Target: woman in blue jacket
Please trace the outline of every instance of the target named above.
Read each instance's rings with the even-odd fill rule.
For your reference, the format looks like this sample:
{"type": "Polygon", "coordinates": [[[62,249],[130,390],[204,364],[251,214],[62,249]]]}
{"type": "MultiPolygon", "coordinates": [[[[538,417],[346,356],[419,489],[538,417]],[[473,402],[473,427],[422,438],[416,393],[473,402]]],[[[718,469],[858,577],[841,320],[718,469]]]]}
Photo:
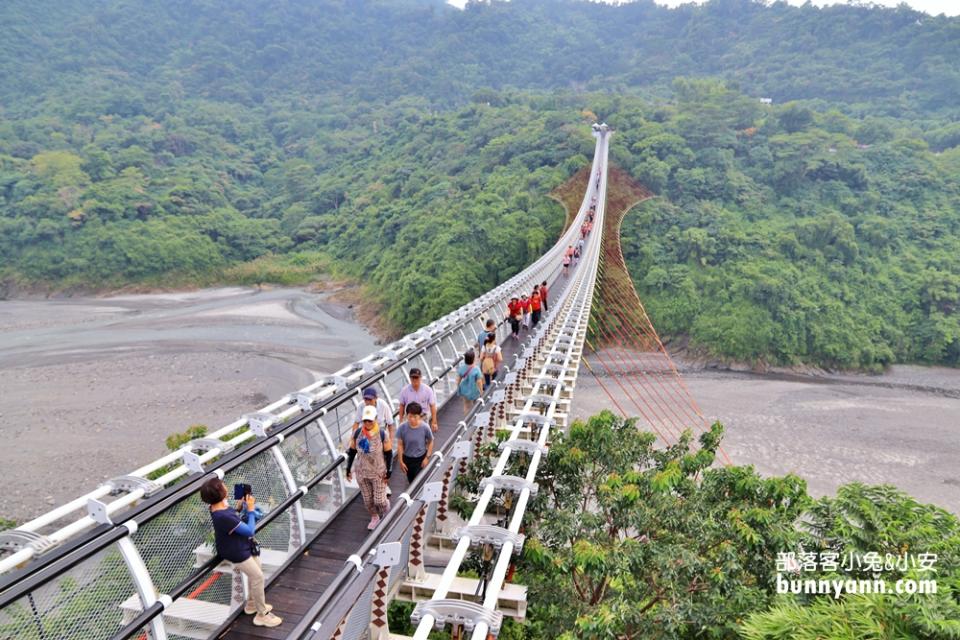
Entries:
{"type": "Polygon", "coordinates": [[[219,478],[212,478],[203,485],[200,490],[201,499],[209,506],[215,534],[215,542],[218,555],[230,562],[248,578],[248,600],[244,607],[244,612],[249,615],[256,614],[253,620],[253,625],[265,627],[276,627],[282,623],[282,619],[271,613],[273,607],[265,603],[264,578],[259,555],[259,551],[253,538],[256,528],[255,498],[250,494],[240,502],[237,509],[230,508],[227,498],[227,487],[219,478]]]}

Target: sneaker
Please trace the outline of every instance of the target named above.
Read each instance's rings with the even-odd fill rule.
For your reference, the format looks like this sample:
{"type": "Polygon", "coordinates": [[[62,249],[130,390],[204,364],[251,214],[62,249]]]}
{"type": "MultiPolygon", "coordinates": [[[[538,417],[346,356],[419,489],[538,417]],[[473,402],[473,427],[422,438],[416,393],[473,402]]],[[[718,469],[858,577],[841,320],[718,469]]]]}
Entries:
{"type": "Polygon", "coordinates": [[[373,516],[367,528],[369,530],[374,530],[378,525],[380,521],[380,517],[378,516],[373,516]]]}
{"type": "Polygon", "coordinates": [[[268,627],[276,627],[283,623],[281,618],[271,613],[267,613],[266,615],[257,614],[252,621],[255,626],[268,627]]]}
{"type": "MultiPolygon", "coordinates": [[[[248,615],[252,615],[258,612],[254,606],[248,603],[244,607],[244,613],[248,615]]],[[[267,603],[266,608],[268,614],[273,610],[273,606],[267,603]]]]}

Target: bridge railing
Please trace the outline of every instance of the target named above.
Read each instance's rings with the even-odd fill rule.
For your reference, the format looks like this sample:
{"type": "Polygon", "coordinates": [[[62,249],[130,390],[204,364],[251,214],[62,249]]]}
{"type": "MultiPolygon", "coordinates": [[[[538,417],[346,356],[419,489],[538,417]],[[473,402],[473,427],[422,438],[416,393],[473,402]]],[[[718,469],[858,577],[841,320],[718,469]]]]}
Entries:
{"type": "MultiPolygon", "coordinates": [[[[591,238],[580,267],[561,292],[535,332],[530,333],[503,380],[496,381],[409,488],[400,501],[396,500],[376,531],[368,537],[285,640],[324,640],[331,637],[360,638],[369,628],[371,639],[388,637],[387,605],[402,580],[414,586],[425,578],[425,543],[434,532],[445,536],[462,534],[467,544],[460,544],[438,589],[447,589],[470,545],[468,530],[452,531],[443,512],[448,509],[449,496],[458,473],[463,472],[475,446],[492,439],[495,428],[510,430],[510,439],[502,445],[502,459],[521,450],[531,455],[528,481],[532,482],[539,459],[563,394],[571,394],[585,335],[595,282],[600,243],[600,231],[591,238]],[[539,430],[539,441],[533,447],[521,447],[516,438],[524,425],[539,430]],[[520,417],[504,420],[506,406],[519,403],[524,404],[520,417]],[[520,389],[525,384],[531,386],[525,401],[520,389]]],[[[511,555],[512,544],[503,548],[483,606],[496,619],[498,595],[511,555]]],[[[594,183],[595,170],[581,207],[583,213],[594,196],[598,199],[597,226],[602,229],[606,183],[604,170],[594,183]]],[[[522,490],[510,524],[511,534],[516,538],[530,488],[522,490]]],[[[485,489],[470,524],[479,524],[494,492],[493,484],[485,489]]],[[[417,609],[416,619],[430,616],[419,631],[424,638],[431,625],[447,622],[432,615],[437,609],[417,609]]],[[[482,636],[500,631],[482,623],[482,636]]],[[[597,141],[605,166],[606,140],[597,141]]]]}
{"type": "Polygon", "coordinates": [[[342,442],[348,435],[361,389],[374,384],[395,405],[392,393],[407,382],[408,367],[418,366],[433,379],[440,403],[450,398],[456,386],[451,370],[482,328],[482,318],[505,318],[507,296],[516,291],[526,291],[556,273],[563,250],[576,235],[579,225],[574,223],[554,247],[517,276],[463,307],[369,356],[126,475],[11,531],[0,533],[0,573],[8,572],[0,582],[0,640],[132,637],[143,628],[151,638],[201,637],[243,600],[243,582],[214,559],[209,513],[195,495],[200,486],[211,477],[250,484],[271,519],[257,534],[276,569],[334,516],[355,490],[345,483],[340,467],[342,442]]]}

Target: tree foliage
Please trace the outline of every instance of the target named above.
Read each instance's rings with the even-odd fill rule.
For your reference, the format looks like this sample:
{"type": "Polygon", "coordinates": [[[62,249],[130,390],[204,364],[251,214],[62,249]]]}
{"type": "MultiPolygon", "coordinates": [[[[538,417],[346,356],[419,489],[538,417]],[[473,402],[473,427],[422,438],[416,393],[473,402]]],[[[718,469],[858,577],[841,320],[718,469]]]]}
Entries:
{"type": "Polygon", "coordinates": [[[773,587],[772,569],[778,551],[795,546],[800,536],[793,523],[809,503],[804,482],[795,476],[762,480],[750,467],[711,468],[724,429],[717,423],[700,437],[700,448],[694,448],[688,431],[679,443],[665,449],[654,449],[654,435],[638,431],[634,423],[605,412],[586,421],[574,423],[568,434],[555,438],[539,479],[541,488],[533,509],[522,574],[530,586],[533,638],[734,638],[738,618],[767,604],[773,587]]]}
{"type": "MultiPolygon", "coordinates": [[[[749,640],[800,638],[927,638],[957,638],[960,607],[960,520],[938,507],[920,504],[890,486],[844,485],[835,496],[814,500],[807,494],[805,482],[796,476],[761,478],[752,467],[713,467],[723,428],[715,423],[694,448],[689,432],[675,445],[657,450],[653,434],[638,431],[634,422],[603,412],[555,437],[537,479],[541,489],[529,509],[525,530],[528,537],[516,580],[529,586],[530,620],[521,628],[525,638],[666,638],[745,638],[749,640]],[[857,554],[936,554],[937,595],[796,596],[776,594],[778,554],[805,551],[857,554]]],[[[873,578],[866,567],[844,574],[815,571],[798,575],[804,578],[873,578]]],[[[924,575],[909,567],[886,572],[881,576],[889,581],[924,575]]]]}
{"type": "Polygon", "coordinates": [[[797,105],[765,106],[718,82],[680,80],[676,84],[677,101],[668,109],[654,111],[620,101],[619,110],[607,119],[619,130],[614,138],[616,157],[662,197],[645,202],[623,224],[625,254],[642,299],[660,331],[671,337],[686,336],[697,350],[735,360],[786,365],[812,362],[826,367],[879,369],[895,361],[918,361],[956,365],[960,362],[960,324],[956,312],[960,296],[960,196],[953,174],[956,152],[933,154],[911,123],[890,122],[889,135],[867,144],[862,136],[870,121],[797,105]]]}
{"type": "Polygon", "coordinates": [[[615,159],[664,199],[649,203],[625,228],[632,268],[657,325],[717,355],[755,361],[877,368],[899,359],[956,364],[960,355],[957,267],[957,106],[960,21],[899,8],[789,6],[749,0],[720,0],[668,9],[647,1],[618,5],[567,0],[469,3],[464,11],[429,0],[227,2],[190,0],[172,2],[55,0],[52,4],[11,0],[0,5],[0,279],[28,286],[109,288],[132,283],[303,282],[322,269],[365,281],[395,326],[411,330],[472,298],[530,262],[558,234],[561,212],[543,197],[588,159],[591,147],[585,124],[597,117],[615,124],[615,159]]]}

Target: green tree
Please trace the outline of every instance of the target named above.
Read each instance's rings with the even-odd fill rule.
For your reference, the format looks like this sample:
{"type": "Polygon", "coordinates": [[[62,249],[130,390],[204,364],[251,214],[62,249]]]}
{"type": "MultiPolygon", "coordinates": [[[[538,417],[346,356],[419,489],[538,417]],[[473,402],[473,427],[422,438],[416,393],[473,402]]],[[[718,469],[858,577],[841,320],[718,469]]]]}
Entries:
{"type": "Polygon", "coordinates": [[[763,479],[750,467],[711,468],[724,430],[718,423],[701,436],[699,448],[693,446],[689,431],[677,444],[665,449],[654,448],[654,435],[636,430],[635,423],[607,412],[571,426],[568,434],[556,436],[539,478],[540,493],[532,508],[521,576],[530,589],[532,637],[589,638],[668,638],[735,637],[736,619],[769,603],[773,589],[772,572],[777,552],[794,547],[800,537],[794,523],[810,502],[803,481],[795,477],[763,479]]]}

